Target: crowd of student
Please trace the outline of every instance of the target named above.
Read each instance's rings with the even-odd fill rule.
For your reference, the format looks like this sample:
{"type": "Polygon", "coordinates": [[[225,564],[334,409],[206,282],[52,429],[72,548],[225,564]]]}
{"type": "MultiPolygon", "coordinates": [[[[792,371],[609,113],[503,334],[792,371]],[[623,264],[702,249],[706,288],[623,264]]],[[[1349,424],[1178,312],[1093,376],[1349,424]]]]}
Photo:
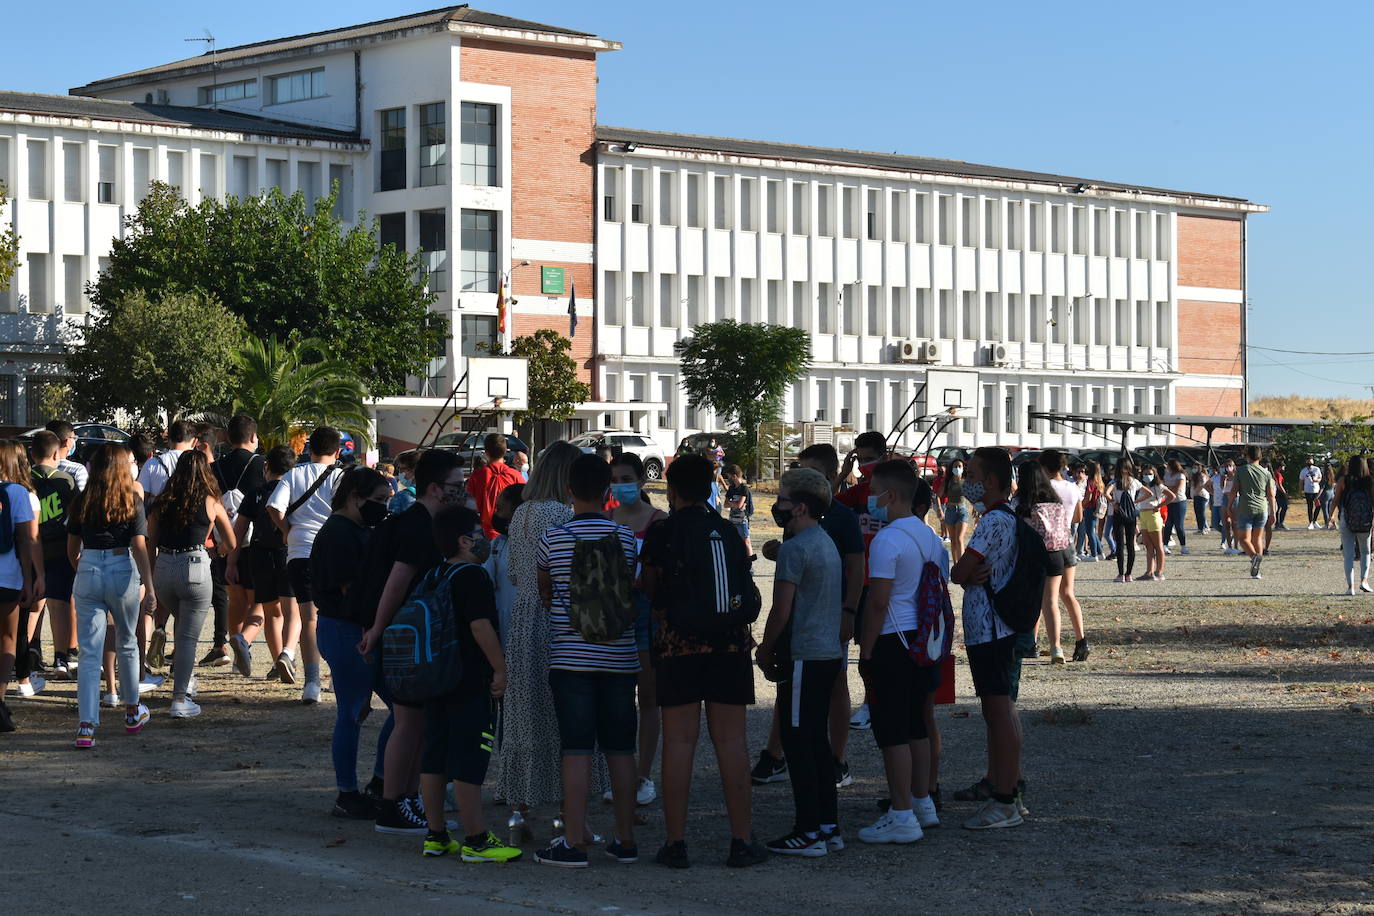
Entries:
{"type": "MultiPolygon", "coordinates": [[[[321,700],[321,661],[328,662],[336,708],[331,744],[336,816],[372,820],[378,833],[423,836],[422,853],[479,862],[515,860],[534,836],[533,807],[559,805],[552,842],[533,853],[538,863],[579,868],[595,846],[621,864],[639,860],[635,807],[662,798],[666,835],[655,861],[684,869],[689,792],[703,706],[723,788],[730,839],[727,865],[750,867],[773,853],[814,858],[844,847],[836,791],[852,782],[846,758],[850,726],[871,729],[888,781],[880,818],[856,832],[865,843],[912,843],[941,821],[936,693],[949,671],[953,621],[946,582],[963,585],[962,635],[987,731],[987,771],[952,799],[980,804],[961,824],[972,830],[1014,827],[1026,817],[1017,703],[1022,659],[1037,656],[1042,623],[1050,663],[1063,663],[1061,608],[1070,616],[1076,662],[1091,653],[1073,583],[1076,563],[1113,550],[1122,581],[1131,581],[1137,531],[1146,547],[1146,578],[1163,578],[1166,530],[1183,543],[1189,483],[1201,531],[1207,493],[1222,496],[1225,522],[1259,577],[1281,490],[1253,448],[1245,465],[1189,480],[1177,466],[1137,471],[1124,460],[1107,484],[1094,464],[1075,467],[1053,449],[1014,469],[1007,451],[986,447],[947,468],[932,488],[874,432],[862,434],[842,467],[832,445],[812,445],[782,477],[770,513],[784,537],[760,548],[776,565],[772,598],[756,643],[752,627],[765,605],[751,577],[753,494],[723,454],[679,456],[667,470],[668,513],[648,502],[645,468],[635,454],[586,454],[567,442],[552,443],[529,473],[499,433],[486,437],[482,464],[468,475],[456,453],[438,448],[402,454],[388,471],[339,464],[340,432],[324,426],[310,433],[302,460],[286,445],[260,452],[253,419],[236,415],[217,456],[214,431],[178,420],[167,430],[168,449],[155,455],[148,440],[101,445],[86,468],[66,460],[76,442],[71,425],[57,421],[30,443],[0,442],[0,690],[14,677],[21,693],[41,691],[40,619],[51,619],[55,677],[77,677],[77,748],[93,747],[103,708],[122,708],[125,732],[139,733],[151,719],[141,695],[160,686],[171,663],[171,718],[197,717],[195,667],[226,665],[251,678],[259,636],[272,657],[268,677],[301,686],[304,704],[321,700]],[[426,662],[458,672],[439,692],[404,689],[383,663],[417,611],[459,633],[426,662]],[[751,786],[789,779],[796,808],[792,830],[764,845],[754,839],[751,786]],[[770,736],[751,771],[745,725],[757,668],[778,687],[770,736]],[[357,780],[360,736],[376,695],[387,709],[368,782],[357,780]],[[588,827],[587,798],[600,796],[613,805],[615,830],[607,842],[588,827]],[[494,762],[493,794],[509,811],[501,837],[486,822],[480,793],[494,762]],[[854,643],[865,696],[852,720],[847,667],[854,643]],[[195,659],[205,622],[213,619],[213,648],[195,659]],[[444,816],[448,783],[464,830],[444,816]],[[924,519],[935,508],[949,545],[924,519]],[[661,791],[650,775],[660,752],[661,791]]],[[[1352,459],[1334,494],[1350,586],[1368,589],[1370,477],[1363,459],[1352,459]]],[[[16,727],[0,702],[0,731],[16,727]]]]}

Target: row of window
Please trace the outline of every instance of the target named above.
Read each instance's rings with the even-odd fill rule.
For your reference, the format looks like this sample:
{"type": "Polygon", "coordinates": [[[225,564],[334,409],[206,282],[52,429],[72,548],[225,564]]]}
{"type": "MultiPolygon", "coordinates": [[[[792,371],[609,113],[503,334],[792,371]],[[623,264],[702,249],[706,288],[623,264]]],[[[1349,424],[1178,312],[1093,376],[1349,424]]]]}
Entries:
{"type": "MultiPolygon", "coordinates": [[[[410,222],[409,214],[403,212],[378,214],[379,243],[383,245],[393,245],[403,251],[410,250],[408,239],[412,226],[417,233],[416,244],[426,271],[430,292],[439,292],[448,290],[448,253],[446,211],[442,209],[415,211],[415,223],[410,222]]],[[[486,210],[462,209],[460,217],[460,292],[497,292],[500,270],[498,254],[499,230],[499,212],[486,210]]]]}
{"type": "MultiPolygon", "coordinates": [[[[637,402],[656,400],[665,404],[666,408],[658,413],[658,427],[663,428],[672,428],[676,425],[673,419],[677,396],[676,380],[672,375],[660,374],[656,376],[657,390],[653,392],[658,397],[651,397],[650,376],[643,374],[630,374],[624,377],[614,374],[607,374],[603,400],[614,402],[620,401],[637,402]]],[[[699,428],[698,411],[687,405],[684,426],[688,428],[699,428]]]]}
{"type": "MultiPolygon", "coordinates": [[[[316,68],[272,76],[266,78],[268,104],[280,104],[324,97],[326,93],[324,68],[316,68]]],[[[258,94],[258,79],[249,79],[200,87],[198,91],[198,104],[202,106],[256,98],[258,94]]]]}
{"type": "Polygon", "coordinates": [[[1163,260],[1169,259],[1169,215],[1165,213],[916,191],[906,188],[863,188],[847,185],[636,168],[607,167],[603,171],[603,220],[662,225],[780,233],[974,247],[1057,253],[1163,260]]]}
{"type": "MultiPolygon", "coordinates": [[[[15,312],[22,301],[27,312],[35,314],[84,314],[88,307],[86,292],[86,258],[80,255],[63,255],[59,257],[44,253],[32,253],[25,256],[22,263],[23,273],[8,289],[0,290],[0,312],[15,312]],[[49,275],[52,267],[58,267],[55,279],[49,275]]],[[[100,256],[97,260],[97,273],[108,265],[108,258],[100,256]]]]}
{"type": "MultiPolygon", "coordinates": [[[[23,422],[25,426],[40,426],[53,418],[45,415],[45,390],[49,385],[65,383],[67,380],[60,376],[37,374],[30,374],[23,377],[26,397],[26,408],[23,422]]],[[[19,417],[17,409],[19,380],[20,376],[13,374],[0,374],[0,426],[19,426],[19,417]]]]}
{"type": "MultiPolygon", "coordinates": [[[[496,187],[500,185],[498,150],[498,105],[464,102],[460,106],[460,139],[459,184],[496,187]]],[[[448,133],[446,102],[436,102],[415,106],[419,144],[414,186],[420,187],[440,185],[446,183],[448,163],[447,139],[448,133]]],[[[379,158],[377,187],[380,192],[407,188],[408,108],[396,108],[379,111],[379,158]]]]}
{"type": "Polygon", "coordinates": [[[650,273],[631,272],[626,286],[623,272],[605,272],[601,298],[605,324],[613,326],[688,328],[730,317],[746,323],[784,324],[822,334],[980,340],[1110,346],[1172,347],[1172,313],[1169,302],[944,290],[895,288],[797,281],[761,280],[717,277],[658,275],[656,297],[650,273]]]}

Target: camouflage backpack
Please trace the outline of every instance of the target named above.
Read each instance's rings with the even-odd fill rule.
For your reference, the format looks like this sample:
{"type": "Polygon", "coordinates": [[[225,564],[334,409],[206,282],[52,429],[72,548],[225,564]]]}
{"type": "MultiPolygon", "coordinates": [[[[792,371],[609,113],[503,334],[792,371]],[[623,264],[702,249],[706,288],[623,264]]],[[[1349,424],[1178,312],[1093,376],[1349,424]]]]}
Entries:
{"type": "Polygon", "coordinates": [[[625,549],[615,528],[599,538],[577,538],[574,544],[569,586],[569,615],[572,625],[588,643],[607,644],[622,638],[635,621],[637,613],[632,600],[633,571],[626,559],[625,549]]]}

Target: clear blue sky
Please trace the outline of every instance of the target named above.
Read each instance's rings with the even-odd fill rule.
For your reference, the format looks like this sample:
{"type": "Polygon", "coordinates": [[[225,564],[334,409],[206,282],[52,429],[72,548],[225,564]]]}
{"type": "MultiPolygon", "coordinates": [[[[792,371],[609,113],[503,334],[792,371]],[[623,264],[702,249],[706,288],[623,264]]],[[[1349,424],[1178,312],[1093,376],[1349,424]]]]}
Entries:
{"type": "MultiPolygon", "coordinates": [[[[1374,5],[1362,0],[1308,3],[1158,0],[1149,4],[993,0],[979,4],[908,2],[827,3],[699,0],[686,4],[610,1],[575,4],[538,0],[484,0],[478,8],[591,32],[624,42],[624,50],[601,57],[599,106],[601,123],[935,156],[1249,198],[1273,209],[1250,219],[1251,345],[1311,351],[1374,351],[1374,301],[1368,277],[1374,243],[1374,122],[1369,65],[1374,5]]],[[[6,13],[7,50],[0,58],[0,89],[59,93],[93,79],[192,55],[204,47],[182,40],[211,30],[222,47],[404,14],[438,6],[437,0],[347,0],[298,4],[250,0],[226,3],[69,0],[59,7],[12,3],[6,13]]],[[[1366,397],[1374,379],[1374,358],[1251,353],[1252,393],[1366,397]]]]}

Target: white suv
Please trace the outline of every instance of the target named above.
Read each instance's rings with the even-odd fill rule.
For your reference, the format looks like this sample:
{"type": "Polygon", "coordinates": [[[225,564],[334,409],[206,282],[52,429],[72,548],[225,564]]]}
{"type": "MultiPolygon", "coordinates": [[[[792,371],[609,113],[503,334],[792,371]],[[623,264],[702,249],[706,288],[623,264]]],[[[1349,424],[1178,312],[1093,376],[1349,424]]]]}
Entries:
{"type": "Polygon", "coordinates": [[[569,441],[586,453],[593,453],[600,445],[607,445],[618,452],[630,452],[636,454],[643,462],[648,480],[661,480],[666,464],[662,450],[653,438],[630,431],[589,431],[575,437],[569,441]]]}

